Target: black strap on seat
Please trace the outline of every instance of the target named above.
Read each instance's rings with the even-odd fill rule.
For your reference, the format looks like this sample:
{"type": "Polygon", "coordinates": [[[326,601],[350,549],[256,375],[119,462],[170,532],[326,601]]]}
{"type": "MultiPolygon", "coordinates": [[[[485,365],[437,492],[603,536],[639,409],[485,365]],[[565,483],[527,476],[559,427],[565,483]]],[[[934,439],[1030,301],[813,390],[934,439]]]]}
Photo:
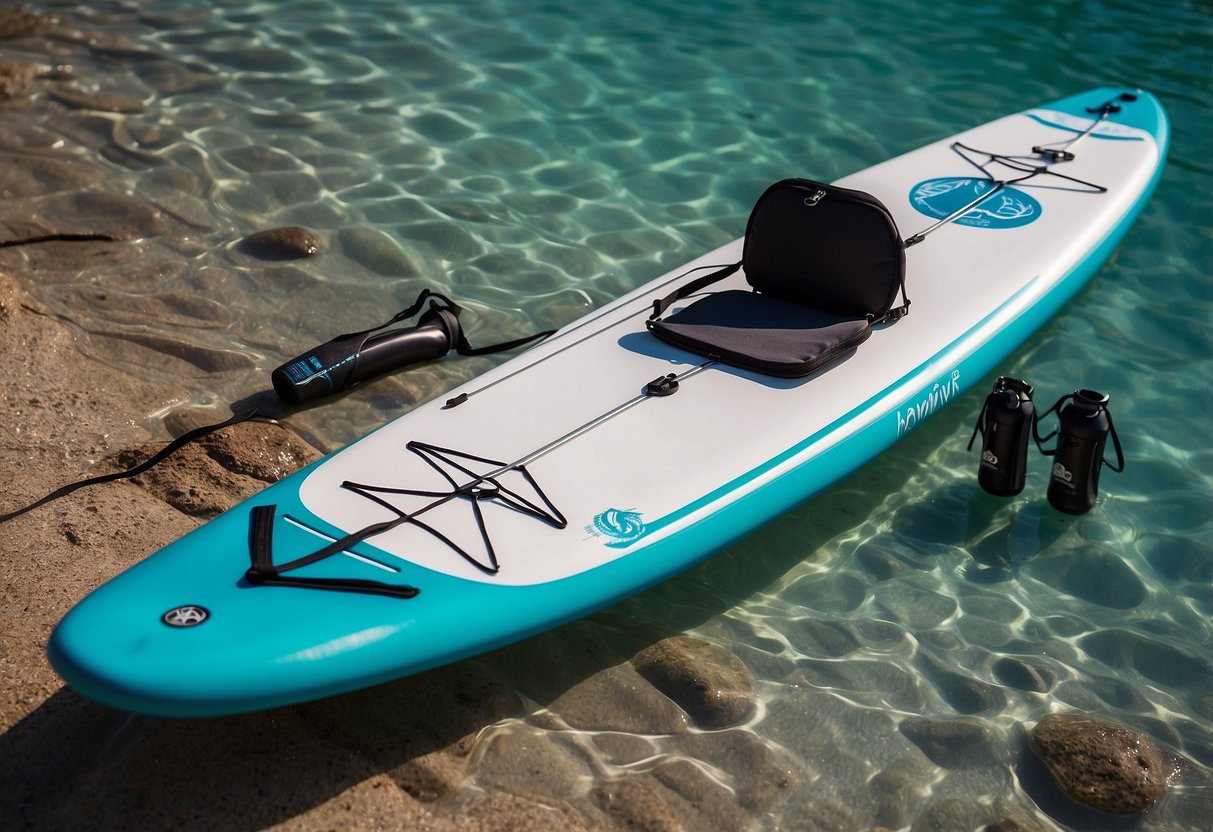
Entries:
{"type": "Polygon", "coordinates": [[[742,260],[738,262],[721,267],[716,271],[687,283],[664,297],[653,302],[653,311],[648,320],[654,320],[660,317],[672,304],[693,294],[714,283],[724,279],[739,270],[742,265],[742,260]]]}

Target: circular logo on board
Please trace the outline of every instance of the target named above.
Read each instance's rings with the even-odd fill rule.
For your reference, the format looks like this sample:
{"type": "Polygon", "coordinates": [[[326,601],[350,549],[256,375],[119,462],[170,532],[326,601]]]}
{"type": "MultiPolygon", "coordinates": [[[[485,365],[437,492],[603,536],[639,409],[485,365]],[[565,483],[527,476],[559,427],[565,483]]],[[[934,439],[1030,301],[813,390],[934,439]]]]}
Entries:
{"type": "Polygon", "coordinates": [[[611,508],[597,515],[593,520],[593,526],[600,533],[622,542],[631,541],[640,537],[645,532],[645,525],[639,512],[632,510],[624,510],[611,508]]]}
{"type": "MultiPolygon", "coordinates": [[[[994,188],[994,183],[987,179],[964,177],[944,177],[921,181],[910,190],[909,199],[914,208],[923,214],[938,219],[945,218],[994,188]]],[[[1023,191],[1009,185],[979,203],[954,221],[961,225],[998,229],[1019,227],[1035,221],[1042,214],[1042,207],[1036,199],[1023,191]]]]}
{"type": "Polygon", "coordinates": [[[205,607],[194,605],[184,605],[172,609],[164,613],[161,617],[162,622],[171,627],[178,628],[187,628],[199,625],[209,619],[210,613],[205,607]]]}

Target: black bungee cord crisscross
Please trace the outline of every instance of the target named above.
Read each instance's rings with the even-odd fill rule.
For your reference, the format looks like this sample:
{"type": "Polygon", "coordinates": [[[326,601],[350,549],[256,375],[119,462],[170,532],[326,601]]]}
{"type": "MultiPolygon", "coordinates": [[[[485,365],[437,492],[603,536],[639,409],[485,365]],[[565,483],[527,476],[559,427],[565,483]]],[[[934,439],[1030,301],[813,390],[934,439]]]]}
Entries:
{"type": "Polygon", "coordinates": [[[500,567],[481,507],[482,503],[496,503],[556,528],[565,528],[567,520],[546,495],[525,466],[512,466],[508,463],[412,440],[406,447],[419,456],[452,486],[449,491],[432,491],[369,485],[345,481],[342,486],[385,507],[405,520],[419,526],[444,543],[470,564],[486,574],[497,574],[500,567]],[[485,549],[487,563],[481,561],[439,532],[415,519],[425,508],[412,512],[404,512],[379,495],[389,494],[441,498],[461,497],[470,503],[485,549]],[[537,500],[528,499],[521,491],[503,484],[501,478],[509,472],[517,472],[536,495],[537,500]],[[464,463],[476,463],[492,466],[491,472],[478,474],[464,463]],[[462,483],[450,474],[451,470],[470,478],[462,483]]]}
{"type": "Polygon", "coordinates": [[[366,539],[406,524],[417,527],[439,541],[468,563],[485,574],[496,575],[501,566],[480,504],[494,503],[559,529],[567,527],[567,521],[523,464],[500,461],[426,443],[411,440],[405,447],[416,454],[449,483],[449,490],[414,489],[343,482],[342,487],[374,502],[396,515],[394,519],[370,525],[333,541],[329,545],[286,563],[273,563],[273,526],[276,506],[264,505],[254,508],[250,520],[250,556],[253,564],[245,574],[250,583],[257,585],[281,585],[350,591],[406,598],[414,597],[419,591],[416,587],[375,581],[283,575],[337,554],[366,539]],[[470,504],[484,548],[487,562],[481,560],[432,525],[420,519],[421,515],[459,499],[465,500],[470,504]],[[382,495],[398,495],[429,498],[429,502],[412,511],[404,511],[382,495]],[[534,493],[535,499],[527,498],[520,489],[503,484],[502,478],[511,472],[518,474],[534,493]],[[490,469],[479,473],[468,466],[474,462],[490,469]],[[467,478],[457,480],[452,471],[467,478]]]}
{"type": "Polygon", "coordinates": [[[494,576],[501,568],[480,505],[487,501],[538,520],[558,530],[568,527],[566,518],[546,495],[526,466],[648,399],[662,396],[678,388],[678,383],[717,363],[713,358],[677,374],[670,374],[650,382],[644,391],[510,463],[413,440],[405,446],[420,457],[449,483],[450,490],[413,489],[342,482],[342,486],[387,508],[396,517],[359,528],[313,552],[279,565],[273,562],[273,533],[276,505],[258,505],[250,513],[250,557],[253,564],[244,576],[252,585],[278,585],[349,591],[408,599],[416,596],[421,590],[408,585],[373,581],[290,576],[282,574],[310,565],[339,553],[349,552],[354,545],[409,523],[423,529],[480,571],[494,576]],[[485,548],[487,563],[482,562],[419,516],[459,499],[470,501],[485,548]],[[432,500],[411,512],[402,510],[380,495],[389,494],[426,497],[432,500]],[[525,497],[520,489],[503,485],[502,480],[509,473],[518,473],[534,493],[535,499],[525,497]],[[489,469],[477,472],[472,466],[474,462],[489,469]],[[469,478],[458,480],[451,471],[469,478]]]}
{"type": "Polygon", "coordinates": [[[1025,157],[999,153],[973,148],[958,141],[952,143],[951,149],[967,162],[979,170],[992,185],[968,203],[928,227],[907,238],[904,243],[907,248],[921,242],[930,234],[939,228],[959,219],[990,198],[1010,186],[1022,184],[1039,176],[1052,176],[1083,187],[1093,193],[1106,193],[1106,187],[1052,170],[1045,164],[1033,164],[1025,157]],[[1021,175],[998,178],[988,168],[997,163],[1021,175]],[[983,161],[976,157],[985,157],[983,161]]]}

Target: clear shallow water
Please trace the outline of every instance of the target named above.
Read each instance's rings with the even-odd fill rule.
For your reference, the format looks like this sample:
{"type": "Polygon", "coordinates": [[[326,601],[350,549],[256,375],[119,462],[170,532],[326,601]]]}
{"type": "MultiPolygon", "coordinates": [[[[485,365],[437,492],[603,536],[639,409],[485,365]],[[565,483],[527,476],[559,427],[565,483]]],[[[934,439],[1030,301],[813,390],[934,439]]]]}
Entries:
{"type": "MultiPolygon", "coordinates": [[[[971,392],[850,479],[693,572],[596,617],[596,625],[694,632],[733,648],[757,673],[762,707],[745,729],[798,766],[812,787],[772,812],[788,820],[832,802],[848,807],[853,823],[904,826],[947,799],[999,813],[1035,814],[1039,793],[1020,781],[1018,725],[1052,709],[1080,709],[1142,728],[1194,766],[1169,800],[1140,824],[1145,829],[1198,829],[1213,805],[1213,653],[1208,620],[1213,607],[1213,451],[1206,436],[1212,377],[1213,168],[1209,155],[1213,14],[1206,4],[1025,4],[648,2],[589,5],[507,1],[432,4],[307,2],[57,5],[90,40],[41,43],[74,68],[77,95],[112,97],[105,113],[44,95],[31,101],[8,140],[103,160],[96,188],[133,196],[126,213],[43,195],[28,199],[45,222],[148,224],[135,203],[156,205],[160,233],[143,237],[122,262],[40,273],[28,288],[76,326],[92,355],[184,387],[180,406],[229,402],[264,387],[267,371],[311,343],[385,319],[427,285],[450,292],[474,312],[473,340],[485,342],[561,323],[741,233],[752,201],[770,181],[792,174],[828,180],[1000,114],[1104,82],[1136,84],[1159,94],[1174,121],[1169,171],[1137,225],[1097,280],[1001,368],[1034,382],[1044,405],[1079,386],[1107,391],[1129,459],[1124,475],[1104,474],[1102,506],[1085,518],[1062,518],[1044,503],[1045,467],[1037,456],[1023,496],[1003,502],[982,495],[965,442],[985,390],[971,392]],[[324,235],[327,251],[313,260],[266,265],[233,247],[250,231],[301,223],[324,235]],[[912,738],[915,718],[975,720],[990,730],[964,760],[927,761],[912,738]],[[1036,670],[1048,692],[1023,690],[1023,666],[1036,670]]],[[[339,444],[490,365],[481,359],[438,364],[375,385],[297,419],[312,434],[339,444]]],[[[619,760],[578,736],[591,780],[652,769],[619,760]]],[[[643,737],[654,759],[695,755],[690,742],[643,737]]],[[[704,768],[730,789],[744,776],[723,764],[704,768]]],[[[37,265],[33,249],[8,249],[6,266],[37,265]]],[[[1050,805],[1054,818],[1082,829],[1100,825],[1050,805]]],[[[545,731],[526,721],[500,727],[503,734],[545,731]]],[[[756,808],[751,821],[775,823],[756,808]]]]}

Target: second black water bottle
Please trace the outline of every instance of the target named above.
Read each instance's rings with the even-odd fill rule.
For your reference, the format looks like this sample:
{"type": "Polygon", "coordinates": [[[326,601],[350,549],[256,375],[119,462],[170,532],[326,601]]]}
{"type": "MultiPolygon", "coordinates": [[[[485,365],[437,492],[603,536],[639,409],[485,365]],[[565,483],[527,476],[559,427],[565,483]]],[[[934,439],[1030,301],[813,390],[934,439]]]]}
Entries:
{"type": "Polygon", "coordinates": [[[1043,416],[1056,411],[1059,423],[1057,430],[1043,438],[1036,438],[1043,454],[1054,457],[1047,496],[1050,504],[1059,511],[1071,514],[1084,514],[1097,503],[1099,475],[1104,464],[1118,473],[1124,466],[1123,452],[1108,408],[1109,396],[1093,390],[1080,389],[1061,398],[1043,416]],[[1114,467],[1105,460],[1105,446],[1110,435],[1118,458],[1114,467]],[[1056,447],[1046,450],[1042,444],[1055,435],[1057,439],[1056,447]]]}

